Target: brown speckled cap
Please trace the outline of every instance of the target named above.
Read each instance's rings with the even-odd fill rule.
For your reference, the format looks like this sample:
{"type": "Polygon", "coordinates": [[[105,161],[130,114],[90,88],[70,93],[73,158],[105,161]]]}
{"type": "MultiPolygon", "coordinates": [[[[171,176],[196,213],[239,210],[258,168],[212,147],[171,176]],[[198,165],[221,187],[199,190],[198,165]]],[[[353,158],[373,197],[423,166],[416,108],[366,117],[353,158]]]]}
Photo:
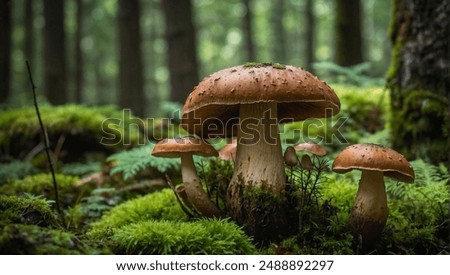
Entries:
{"type": "Polygon", "coordinates": [[[236,124],[239,117],[239,104],[253,104],[261,102],[278,102],[278,121],[287,122],[303,120],[310,118],[322,118],[337,114],[340,109],[340,103],[336,94],[327,84],[303,69],[288,65],[284,65],[263,63],[264,64],[242,65],[224,69],[205,77],[193,90],[186,100],[182,113],[182,126],[190,133],[204,136],[211,133],[209,125],[220,122],[228,124],[225,133],[217,136],[228,137],[232,135],[231,125],[236,124]]]}
{"type": "Polygon", "coordinates": [[[413,182],[415,177],[412,167],[406,159],[399,153],[389,148],[380,145],[372,144],[355,144],[357,145],[352,145],[343,150],[335,159],[332,166],[333,171],[339,173],[345,173],[350,171],[353,169],[364,170],[379,171],[384,172],[384,175],[404,182],[413,182]]]}
{"type": "Polygon", "coordinates": [[[158,142],[155,146],[152,153],[153,156],[158,157],[174,158],[179,157],[183,153],[190,153],[195,155],[208,156],[218,156],[217,151],[211,145],[200,139],[192,137],[183,137],[181,138],[174,138],[164,139],[158,142]]]}
{"type": "Polygon", "coordinates": [[[296,151],[305,151],[313,154],[319,156],[323,156],[327,154],[327,152],[323,147],[312,141],[308,141],[308,142],[298,144],[294,146],[293,146],[296,151]]]}

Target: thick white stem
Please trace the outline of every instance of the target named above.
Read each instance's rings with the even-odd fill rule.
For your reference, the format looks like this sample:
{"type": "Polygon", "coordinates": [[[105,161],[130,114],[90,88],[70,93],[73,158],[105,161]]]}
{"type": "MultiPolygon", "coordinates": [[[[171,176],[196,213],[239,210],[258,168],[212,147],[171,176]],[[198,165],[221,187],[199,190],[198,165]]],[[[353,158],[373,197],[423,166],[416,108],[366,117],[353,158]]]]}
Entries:
{"type": "Polygon", "coordinates": [[[353,206],[349,222],[354,233],[361,234],[363,238],[370,240],[376,238],[382,231],[386,223],[388,215],[387,197],[386,195],[384,183],[384,177],[383,172],[371,171],[362,171],[361,178],[354,206],[353,206]]]}
{"type": "Polygon", "coordinates": [[[275,199],[282,198],[284,194],[286,178],[280,140],[278,130],[277,107],[277,103],[259,103],[257,104],[244,104],[240,106],[240,124],[238,128],[237,139],[237,152],[234,173],[228,188],[227,199],[228,208],[233,218],[239,222],[248,222],[245,216],[250,214],[254,210],[246,209],[242,209],[244,200],[243,196],[245,192],[257,188],[262,189],[273,195],[275,199]]]}

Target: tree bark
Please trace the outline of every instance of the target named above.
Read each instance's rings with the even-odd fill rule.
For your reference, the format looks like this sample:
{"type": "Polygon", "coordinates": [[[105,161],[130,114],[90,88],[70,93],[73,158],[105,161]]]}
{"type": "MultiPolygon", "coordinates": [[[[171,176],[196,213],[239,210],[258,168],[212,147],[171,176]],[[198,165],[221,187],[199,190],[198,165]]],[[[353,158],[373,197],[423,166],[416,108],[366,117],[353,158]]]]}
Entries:
{"type": "Polygon", "coordinates": [[[271,20],[273,28],[272,31],[273,31],[271,45],[274,59],[273,62],[277,62],[282,64],[286,64],[286,49],[285,30],[283,22],[285,11],[285,0],[273,0],[272,3],[271,20]]]}
{"type": "Polygon", "coordinates": [[[11,9],[12,1],[8,0],[0,1],[0,31],[2,38],[0,44],[0,103],[6,102],[10,94],[11,63],[11,9]]]}
{"type": "Polygon", "coordinates": [[[67,85],[66,72],[65,34],[64,31],[64,1],[58,0],[44,0],[44,17],[45,21],[44,34],[44,55],[45,63],[44,67],[45,89],[47,97],[50,103],[57,105],[58,104],[63,104],[67,102],[67,93],[66,89],[67,85]]]}
{"type": "Polygon", "coordinates": [[[440,0],[416,0],[412,1],[402,0],[395,0],[394,5],[394,11],[391,28],[391,38],[393,45],[391,63],[388,73],[387,84],[391,92],[391,107],[392,111],[391,126],[391,136],[394,148],[404,154],[409,158],[421,157],[435,162],[448,161],[450,119],[449,105],[450,95],[450,47],[449,43],[450,29],[450,19],[448,15],[450,11],[450,5],[448,1],[440,0]]]}
{"type": "Polygon", "coordinates": [[[170,76],[171,92],[171,100],[179,103],[184,104],[187,97],[192,90],[194,86],[198,84],[199,80],[198,75],[198,67],[196,49],[195,30],[192,19],[191,0],[165,0],[161,1],[163,10],[165,15],[166,29],[166,39],[168,47],[168,59],[170,76]]]}
{"type": "Polygon", "coordinates": [[[248,62],[255,62],[256,60],[255,46],[254,45],[253,37],[252,18],[253,18],[251,10],[251,0],[243,0],[243,4],[245,8],[245,14],[243,18],[243,31],[245,39],[245,48],[247,56],[246,57],[248,62]]]}
{"type": "Polygon", "coordinates": [[[336,0],[336,30],[335,34],[336,44],[336,54],[335,58],[338,65],[345,66],[352,66],[363,62],[361,27],[361,9],[360,0],[336,0]]]}
{"type": "MultiPolygon", "coordinates": [[[[34,41],[33,22],[34,18],[33,7],[33,1],[31,0],[25,0],[24,7],[25,10],[24,13],[24,55],[25,59],[30,61],[30,65],[33,72],[34,56],[34,41]]],[[[26,87],[29,88],[29,83],[26,83],[26,87]]]]}
{"type": "Polygon", "coordinates": [[[307,70],[313,73],[313,64],[315,59],[314,50],[315,42],[314,44],[315,34],[314,36],[315,30],[315,24],[314,5],[314,1],[312,0],[307,0],[306,3],[305,11],[306,25],[306,37],[305,35],[306,43],[305,51],[306,61],[305,66],[307,70]]]}
{"type": "Polygon", "coordinates": [[[81,47],[81,43],[84,25],[83,22],[83,0],[76,0],[76,5],[77,9],[76,16],[76,23],[75,46],[75,102],[80,104],[83,100],[83,86],[84,82],[83,65],[83,56],[81,47]]]}
{"type": "Polygon", "coordinates": [[[119,42],[120,46],[119,63],[119,100],[121,108],[130,108],[133,114],[143,117],[145,113],[145,96],[143,90],[143,73],[141,48],[140,17],[140,9],[139,0],[119,0],[118,20],[119,22],[119,42]]]}

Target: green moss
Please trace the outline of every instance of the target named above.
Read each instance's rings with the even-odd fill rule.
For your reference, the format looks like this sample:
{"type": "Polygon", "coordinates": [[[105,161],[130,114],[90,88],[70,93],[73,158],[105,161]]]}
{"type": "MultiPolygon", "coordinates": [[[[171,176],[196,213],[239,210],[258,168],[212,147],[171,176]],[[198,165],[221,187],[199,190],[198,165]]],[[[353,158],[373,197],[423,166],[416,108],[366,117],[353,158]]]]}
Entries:
{"type": "Polygon", "coordinates": [[[255,247],[251,244],[250,240],[237,225],[226,220],[201,220],[190,222],[168,221],[146,221],[128,225],[116,231],[112,238],[112,246],[115,253],[124,254],[166,254],[177,255],[181,254],[196,255],[200,254],[217,255],[252,254],[256,253],[255,247]]]}
{"type": "MultiPolygon", "coordinates": [[[[139,131],[143,130],[131,126],[137,119],[132,116],[129,118],[120,111],[112,107],[97,107],[78,105],[63,105],[59,106],[40,106],[41,117],[47,131],[50,139],[55,144],[61,136],[65,137],[63,149],[71,152],[65,155],[68,159],[79,153],[79,147],[85,147],[93,151],[98,151],[103,150],[108,152],[123,148],[124,144],[134,145],[143,140],[143,136],[139,131]],[[101,143],[102,138],[111,138],[112,134],[116,135],[114,140],[104,140],[101,143]],[[110,125],[105,123],[110,121],[110,125]]],[[[0,112],[0,152],[5,149],[5,153],[15,156],[28,153],[37,145],[41,139],[41,131],[34,107],[23,107],[0,112]]]]}
{"type": "Polygon", "coordinates": [[[276,69],[278,69],[282,70],[286,69],[286,66],[282,64],[278,63],[264,63],[248,62],[243,65],[244,68],[253,68],[268,67],[270,66],[276,69]]]}
{"type": "Polygon", "coordinates": [[[125,225],[142,221],[155,220],[187,220],[186,216],[178,204],[171,189],[164,189],[164,190],[131,200],[130,200],[115,207],[108,212],[97,222],[92,225],[92,229],[88,233],[89,237],[95,240],[101,240],[107,238],[112,235],[114,231],[125,225]]]}
{"type": "Polygon", "coordinates": [[[54,226],[57,224],[55,215],[46,201],[41,199],[36,199],[22,198],[14,196],[10,196],[0,195],[0,221],[7,224],[12,223],[17,223],[37,225],[46,227],[47,226],[54,226]]]}
{"type": "Polygon", "coordinates": [[[3,226],[0,225],[0,254],[21,255],[56,255],[83,254],[90,253],[86,246],[82,245],[75,237],[72,233],[40,227],[35,225],[13,224],[7,224],[3,226]]]}
{"type": "MultiPolygon", "coordinates": [[[[20,180],[15,180],[0,187],[0,192],[11,195],[23,193],[30,193],[34,195],[41,195],[48,199],[54,200],[54,195],[53,182],[51,174],[39,174],[30,176],[20,180]]],[[[76,202],[85,191],[86,187],[80,188],[76,188],[74,184],[78,181],[78,177],[69,176],[60,174],[56,174],[56,179],[58,186],[58,190],[62,205],[70,205],[76,202]]]]}

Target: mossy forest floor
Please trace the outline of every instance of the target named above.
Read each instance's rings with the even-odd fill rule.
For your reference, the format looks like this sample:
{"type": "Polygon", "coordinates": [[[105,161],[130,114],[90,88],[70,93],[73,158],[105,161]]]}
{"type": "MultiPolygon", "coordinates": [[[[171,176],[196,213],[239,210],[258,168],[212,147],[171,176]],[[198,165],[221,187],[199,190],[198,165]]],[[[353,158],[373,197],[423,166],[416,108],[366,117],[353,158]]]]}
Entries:
{"type": "MultiPolygon", "coordinates": [[[[338,175],[329,170],[333,159],[346,146],[356,143],[374,143],[390,146],[388,117],[390,113],[387,92],[379,88],[361,88],[334,86],[342,102],[342,111],[331,120],[311,120],[279,126],[284,148],[308,138],[318,141],[328,149],[328,155],[321,158],[313,157],[313,161],[323,165],[319,176],[315,170],[309,175],[300,169],[286,167],[286,172],[291,188],[287,202],[293,210],[290,219],[296,230],[286,236],[263,245],[256,242],[229,218],[209,219],[199,217],[189,218],[181,208],[172,191],[166,184],[166,174],[174,184],[180,183],[179,160],[152,157],[151,153],[154,143],[141,144],[143,133],[152,140],[177,133],[178,126],[153,121],[151,127],[125,127],[111,126],[128,144],[101,145],[101,125],[106,118],[122,117],[122,112],[110,107],[95,108],[73,105],[56,107],[46,106],[42,108],[42,118],[48,131],[56,166],[61,210],[59,215],[55,209],[55,194],[37,121],[32,108],[3,110],[0,115],[0,254],[412,254],[449,254],[449,177],[447,169],[443,164],[431,164],[422,159],[410,160],[416,174],[416,181],[409,185],[386,179],[389,213],[387,224],[379,238],[371,245],[363,244],[347,230],[347,223],[358,185],[359,172],[338,175]],[[310,203],[301,205],[306,197],[310,203]]],[[[215,158],[195,158],[199,175],[214,201],[223,208],[223,193],[233,172],[233,163],[215,158]]],[[[220,148],[224,140],[214,146],[220,148]]]]}

